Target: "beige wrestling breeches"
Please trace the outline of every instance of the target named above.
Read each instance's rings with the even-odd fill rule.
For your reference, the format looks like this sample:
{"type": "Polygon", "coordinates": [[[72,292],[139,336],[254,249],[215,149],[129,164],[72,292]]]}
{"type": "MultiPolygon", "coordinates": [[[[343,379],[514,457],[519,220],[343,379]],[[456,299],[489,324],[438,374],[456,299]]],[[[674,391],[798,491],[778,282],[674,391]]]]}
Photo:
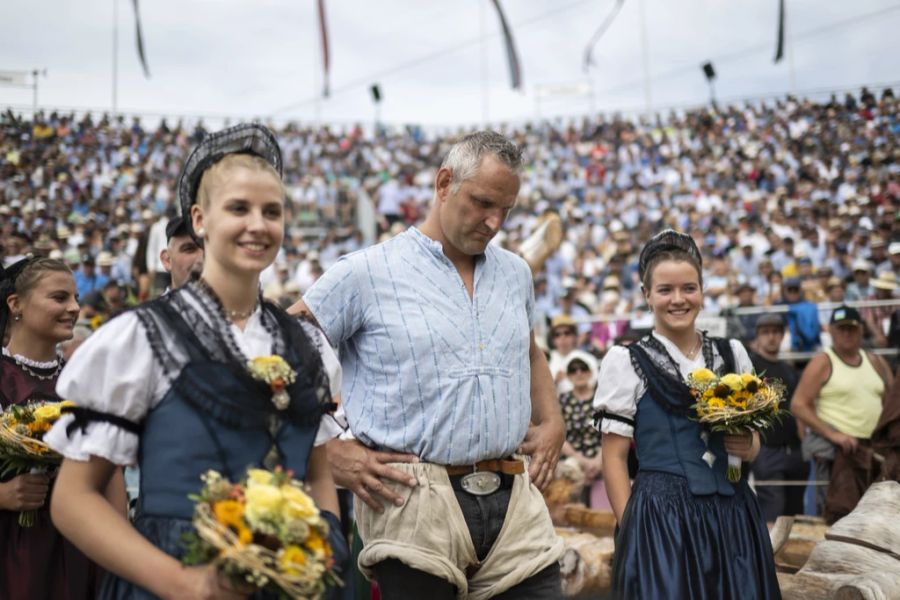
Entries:
{"type": "Polygon", "coordinates": [[[387,505],[380,515],[359,499],[355,503],[357,524],[364,547],[358,562],[361,571],[371,579],[374,565],[388,559],[397,559],[410,567],[447,580],[457,588],[459,599],[481,600],[490,598],[518,584],[558,561],[563,551],[563,541],[555,533],[544,499],[538,489],[531,483],[527,473],[515,476],[505,521],[493,546],[483,561],[478,561],[467,526],[444,466],[426,463],[390,463],[391,467],[415,476],[419,485],[411,488],[385,480],[385,484],[405,499],[403,506],[387,505]]]}

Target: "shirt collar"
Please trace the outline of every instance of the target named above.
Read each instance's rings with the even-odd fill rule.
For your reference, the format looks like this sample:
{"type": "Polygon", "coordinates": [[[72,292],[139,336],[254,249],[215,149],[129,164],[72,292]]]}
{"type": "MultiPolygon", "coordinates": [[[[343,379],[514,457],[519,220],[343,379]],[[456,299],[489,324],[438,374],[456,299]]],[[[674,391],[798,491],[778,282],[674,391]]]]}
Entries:
{"type": "MultiPolygon", "coordinates": [[[[409,235],[420,245],[436,257],[443,260],[449,260],[444,253],[442,243],[429,237],[415,226],[410,226],[403,235],[409,235]]],[[[485,252],[476,256],[475,261],[476,265],[483,263],[490,248],[489,243],[485,252]]]]}

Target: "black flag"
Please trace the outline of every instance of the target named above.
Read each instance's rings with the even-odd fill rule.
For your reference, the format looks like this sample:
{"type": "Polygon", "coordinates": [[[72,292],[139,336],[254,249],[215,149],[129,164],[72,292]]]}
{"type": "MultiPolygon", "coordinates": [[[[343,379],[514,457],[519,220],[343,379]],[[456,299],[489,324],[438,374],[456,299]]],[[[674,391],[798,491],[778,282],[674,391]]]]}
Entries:
{"type": "Polygon", "coordinates": [[[326,19],[325,12],[324,0],[318,0],[317,6],[320,30],[320,37],[322,49],[323,71],[323,88],[322,93],[323,97],[329,97],[330,93],[330,68],[329,45],[326,19]]]}
{"type": "Polygon", "coordinates": [[[139,0],[132,0],[135,16],[136,38],[137,50],[140,61],[146,78],[150,78],[150,74],[146,59],[143,41],[142,30],[140,18],[139,8],[138,4],[139,0]]]}
{"type": "Polygon", "coordinates": [[[592,36],[585,49],[583,61],[583,69],[586,73],[593,64],[592,51],[595,46],[603,35],[613,22],[624,4],[624,0],[616,0],[614,7],[592,36]]]}
{"type": "Polygon", "coordinates": [[[522,83],[520,64],[512,34],[507,22],[499,0],[492,0],[497,11],[504,37],[504,44],[507,52],[511,81],[511,85],[513,89],[521,89],[522,83]]]}
{"type": "Polygon", "coordinates": [[[784,50],[784,31],[785,11],[784,0],[779,0],[778,15],[778,23],[777,40],[776,53],[774,59],[774,63],[778,63],[783,58],[784,50]]]}

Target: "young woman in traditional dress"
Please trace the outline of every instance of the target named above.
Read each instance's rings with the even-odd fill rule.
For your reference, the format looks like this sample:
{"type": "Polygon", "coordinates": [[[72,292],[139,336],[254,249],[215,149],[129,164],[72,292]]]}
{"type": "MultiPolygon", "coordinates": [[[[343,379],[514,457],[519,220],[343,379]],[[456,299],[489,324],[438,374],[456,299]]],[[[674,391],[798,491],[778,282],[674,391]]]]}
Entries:
{"type": "Polygon", "coordinates": [[[749,462],[759,451],[758,434],[730,435],[709,432],[692,418],[694,401],[684,380],[695,369],[706,367],[719,373],[752,371],[751,359],[739,341],[713,338],[696,329],[696,318],[703,304],[701,255],[691,237],[669,230],[654,237],[640,252],[639,271],[645,297],[655,317],[654,331],[629,347],[614,346],[602,362],[595,402],[603,446],[603,470],[610,501],[618,522],[613,579],[614,592],[621,598],[745,599],[764,600],[780,597],[771,546],[763,515],[746,480],[747,468],[738,484],[726,479],[727,452],[749,462]],[[632,486],[628,476],[627,455],[633,437],[640,468],[632,486]]]}
{"type": "Polygon", "coordinates": [[[331,395],[321,353],[329,351],[321,336],[260,296],[259,273],[271,264],[283,242],[285,192],[281,178],[281,154],[273,135],[262,126],[242,125],[207,136],[188,158],[178,184],[183,215],[190,215],[191,231],[206,247],[201,281],[188,284],[109,322],[80,348],[62,374],[56,391],[79,406],[47,435],[56,448],[66,456],[52,502],[53,517],[61,531],[115,576],[106,580],[100,598],[246,598],[246,592],[236,590],[210,566],[184,567],[182,535],[191,529],[193,502],[187,497],[202,487],[201,475],[212,468],[235,482],[251,467],[282,465],[308,484],[312,495],[331,526],[331,542],[339,565],[346,553],[337,518],[337,499],[323,445],[316,444],[321,417],[331,406],[331,395]],[[140,507],[133,527],[99,495],[115,466],[137,463],[141,469],[140,507]],[[284,404],[265,383],[253,378],[247,367],[250,358],[278,354],[297,372],[296,381],[287,388],[290,403],[284,404]]]}
{"type": "MultiPolygon", "coordinates": [[[[37,401],[59,401],[54,389],[64,362],[58,349],[60,343],[71,338],[79,310],[73,273],[60,261],[44,258],[24,258],[6,269],[0,268],[0,332],[7,334],[9,341],[0,358],[0,409],[37,401]]],[[[86,600],[95,596],[99,580],[97,567],[55,529],[50,519],[48,497],[52,473],[25,473],[4,478],[0,485],[0,599],[58,598],[64,600],[86,600]],[[19,511],[36,511],[34,524],[28,528],[18,524],[19,511]]],[[[124,489],[119,476],[119,507],[124,507],[124,489]]]]}

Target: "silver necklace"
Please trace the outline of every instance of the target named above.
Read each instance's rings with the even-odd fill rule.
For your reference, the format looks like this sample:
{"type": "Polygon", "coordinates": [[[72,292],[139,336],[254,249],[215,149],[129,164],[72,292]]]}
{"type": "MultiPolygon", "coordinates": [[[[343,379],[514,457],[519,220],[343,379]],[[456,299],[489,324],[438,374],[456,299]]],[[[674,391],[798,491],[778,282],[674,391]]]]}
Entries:
{"type": "Polygon", "coordinates": [[[693,348],[689,352],[685,354],[685,357],[689,359],[689,360],[693,360],[695,356],[700,347],[702,341],[702,337],[700,334],[696,334],[697,340],[693,348]]]}

